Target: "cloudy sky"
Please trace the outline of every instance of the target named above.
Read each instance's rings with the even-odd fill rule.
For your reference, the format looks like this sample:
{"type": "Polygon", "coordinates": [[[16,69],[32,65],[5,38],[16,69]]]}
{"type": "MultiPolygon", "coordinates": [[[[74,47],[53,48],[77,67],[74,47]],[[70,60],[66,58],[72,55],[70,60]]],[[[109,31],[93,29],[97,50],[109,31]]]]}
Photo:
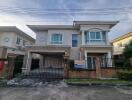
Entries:
{"type": "Polygon", "coordinates": [[[121,22],[114,27],[113,27],[110,33],[109,32],[110,38],[111,39],[117,38],[116,37],[126,33],[132,31],[132,0],[0,0],[0,25],[16,25],[25,32],[33,37],[35,37],[35,36],[34,32],[27,28],[26,25],[27,24],[72,24],[72,21],[77,20],[97,20],[102,21],[106,20],[111,21],[119,21],[121,22]]]}

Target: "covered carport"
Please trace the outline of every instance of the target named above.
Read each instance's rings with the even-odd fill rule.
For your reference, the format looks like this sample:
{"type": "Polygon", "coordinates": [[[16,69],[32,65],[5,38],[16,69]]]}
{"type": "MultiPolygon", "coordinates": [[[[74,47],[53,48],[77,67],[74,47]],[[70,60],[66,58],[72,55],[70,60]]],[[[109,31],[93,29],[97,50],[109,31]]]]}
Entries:
{"type": "Polygon", "coordinates": [[[25,59],[23,69],[23,73],[25,73],[29,75],[30,74],[32,76],[39,77],[41,76],[42,78],[53,79],[59,79],[64,77],[64,68],[67,62],[66,63],[66,59],[70,58],[69,57],[70,49],[69,47],[52,47],[54,46],[46,47],[35,47],[31,46],[33,47],[28,48],[27,53],[25,57],[25,59]]]}
{"type": "Polygon", "coordinates": [[[56,74],[55,73],[60,75],[63,76],[63,72],[65,64],[65,62],[63,58],[63,57],[65,53],[63,52],[40,52],[42,53],[38,52],[40,53],[34,52],[32,52],[32,56],[31,63],[30,72],[35,73],[39,73],[37,72],[41,73],[46,72],[54,74],[52,73],[56,74]]]}

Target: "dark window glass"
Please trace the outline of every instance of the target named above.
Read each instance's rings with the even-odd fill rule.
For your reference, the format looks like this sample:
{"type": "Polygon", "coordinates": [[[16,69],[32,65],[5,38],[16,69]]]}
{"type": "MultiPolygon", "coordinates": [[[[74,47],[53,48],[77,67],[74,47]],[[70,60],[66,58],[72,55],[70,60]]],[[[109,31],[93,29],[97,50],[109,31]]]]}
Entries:
{"type": "Polygon", "coordinates": [[[96,32],[96,39],[101,39],[101,33],[100,32],[96,32]]]}
{"type": "Polygon", "coordinates": [[[51,40],[52,44],[62,44],[62,34],[52,34],[51,40]]]}
{"type": "Polygon", "coordinates": [[[72,47],[77,47],[78,43],[78,35],[76,34],[72,34],[72,47]]]}
{"type": "Polygon", "coordinates": [[[18,37],[17,38],[16,44],[20,44],[21,39],[18,37]]]}

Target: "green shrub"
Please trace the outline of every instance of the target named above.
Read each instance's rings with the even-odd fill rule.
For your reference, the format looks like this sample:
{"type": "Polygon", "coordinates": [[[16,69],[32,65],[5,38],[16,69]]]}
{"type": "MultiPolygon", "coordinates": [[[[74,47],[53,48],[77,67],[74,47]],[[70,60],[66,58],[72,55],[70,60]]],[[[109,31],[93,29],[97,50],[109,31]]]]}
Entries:
{"type": "Polygon", "coordinates": [[[132,82],[132,71],[126,70],[122,70],[123,71],[119,71],[117,74],[119,79],[127,80],[131,80],[132,82]]]}

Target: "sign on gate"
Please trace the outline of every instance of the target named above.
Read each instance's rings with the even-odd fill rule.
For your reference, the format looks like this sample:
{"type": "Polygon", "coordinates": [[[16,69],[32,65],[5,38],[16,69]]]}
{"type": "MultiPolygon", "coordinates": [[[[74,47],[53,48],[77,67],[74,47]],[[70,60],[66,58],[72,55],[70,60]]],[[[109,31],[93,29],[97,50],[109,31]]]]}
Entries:
{"type": "Polygon", "coordinates": [[[85,68],[85,60],[75,60],[74,67],[77,68],[85,68]]]}

